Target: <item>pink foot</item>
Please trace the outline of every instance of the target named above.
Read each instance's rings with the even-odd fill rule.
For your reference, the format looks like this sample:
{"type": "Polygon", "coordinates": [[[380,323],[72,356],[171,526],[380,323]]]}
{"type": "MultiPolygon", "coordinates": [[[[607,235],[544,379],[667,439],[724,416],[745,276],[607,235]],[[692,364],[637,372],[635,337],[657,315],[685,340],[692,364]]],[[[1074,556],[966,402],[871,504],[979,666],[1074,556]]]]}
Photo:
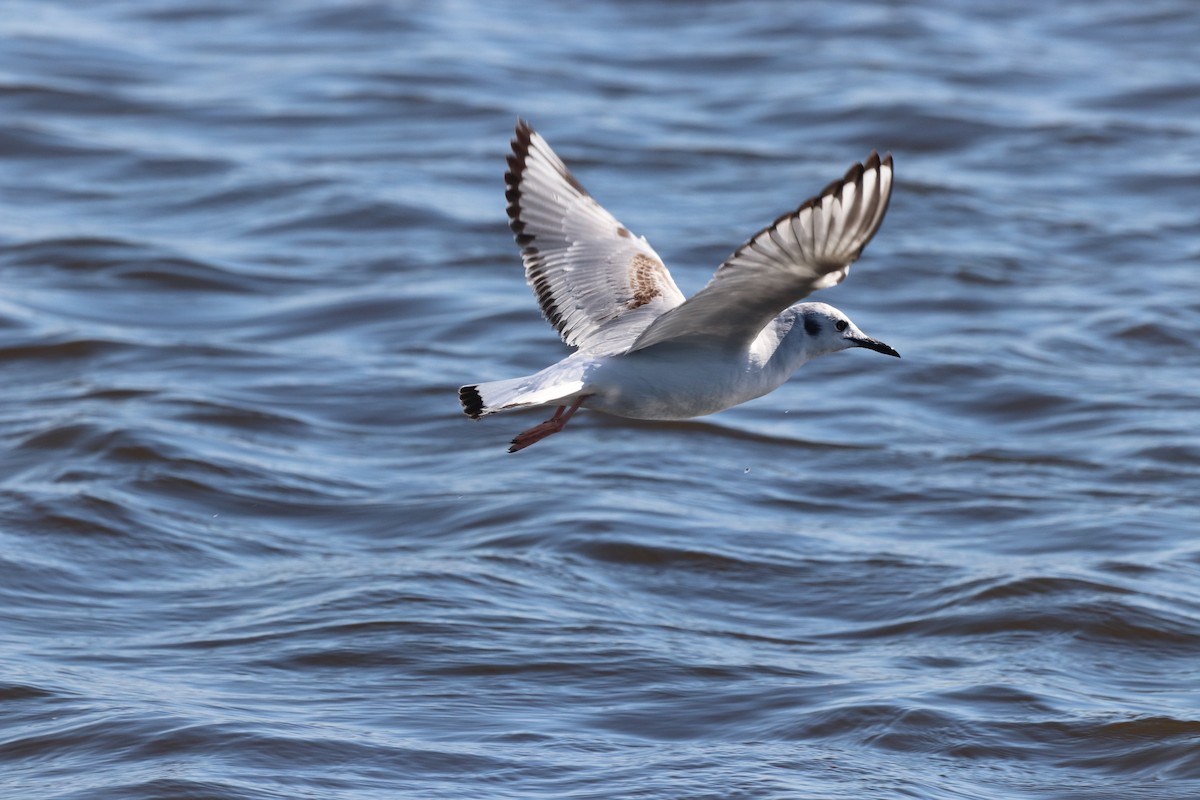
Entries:
{"type": "Polygon", "coordinates": [[[508,452],[513,453],[523,449],[551,435],[562,431],[570,419],[581,405],[584,398],[579,397],[569,409],[565,406],[559,406],[553,417],[517,435],[512,441],[508,452]]]}

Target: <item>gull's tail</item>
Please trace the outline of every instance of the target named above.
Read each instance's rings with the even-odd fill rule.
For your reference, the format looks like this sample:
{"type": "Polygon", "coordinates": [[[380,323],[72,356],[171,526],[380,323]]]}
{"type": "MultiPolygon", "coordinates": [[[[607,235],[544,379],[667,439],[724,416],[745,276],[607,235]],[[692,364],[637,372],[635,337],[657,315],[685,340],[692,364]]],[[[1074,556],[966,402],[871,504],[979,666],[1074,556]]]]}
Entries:
{"type": "Polygon", "coordinates": [[[468,385],[460,388],[458,395],[465,414],[474,420],[490,414],[524,407],[567,404],[583,387],[582,380],[554,381],[544,372],[532,376],[468,385]]]}
{"type": "Polygon", "coordinates": [[[458,395],[463,408],[463,412],[472,419],[478,419],[486,414],[494,411],[496,409],[488,409],[484,402],[483,398],[478,385],[461,386],[458,395]]]}

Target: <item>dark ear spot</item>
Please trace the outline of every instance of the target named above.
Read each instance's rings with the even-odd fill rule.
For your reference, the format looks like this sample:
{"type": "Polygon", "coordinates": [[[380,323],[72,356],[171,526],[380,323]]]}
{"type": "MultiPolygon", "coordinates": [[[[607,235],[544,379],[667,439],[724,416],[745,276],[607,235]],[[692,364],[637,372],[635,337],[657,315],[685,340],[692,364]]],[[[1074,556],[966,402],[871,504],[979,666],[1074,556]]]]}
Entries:
{"type": "Polygon", "coordinates": [[[811,336],[817,336],[820,332],[820,325],[815,316],[806,314],[804,317],[804,328],[806,333],[811,336]]]}

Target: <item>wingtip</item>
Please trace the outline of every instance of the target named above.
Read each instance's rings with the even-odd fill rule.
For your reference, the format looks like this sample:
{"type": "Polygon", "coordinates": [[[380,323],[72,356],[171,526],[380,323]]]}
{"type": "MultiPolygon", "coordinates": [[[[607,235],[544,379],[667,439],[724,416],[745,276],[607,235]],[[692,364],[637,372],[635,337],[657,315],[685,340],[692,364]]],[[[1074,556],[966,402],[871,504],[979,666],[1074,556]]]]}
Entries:
{"type": "Polygon", "coordinates": [[[882,166],[891,169],[893,166],[893,157],[890,151],[886,152],[881,156],[877,150],[873,149],[863,165],[866,170],[876,169],[882,166]]]}
{"type": "Polygon", "coordinates": [[[532,238],[524,233],[525,225],[521,218],[521,195],[520,186],[530,153],[532,142],[533,128],[523,119],[518,117],[514,138],[511,142],[511,151],[506,158],[507,170],[504,177],[505,185],[506,210],[510,226],[520,247],[524,247],[532,242],[532,238]]]}
{"type": "Polygon", "coordinates": [[[533,137],[536,132],[530,124],[522,118],[518,117],[513,137],[510,143],[511,153],[505,158],[509,169],[506,175],[506,184],[509,177],[518,178],[524,169],[525,163],[533,146],[533,137]]]}
{"type": "Polygon", "coordinates": [[[835,181],[831,186],[838,184],[837,191],[840,195],[848,183],[856,184],[860,182],[866,169],[862,163],[855,163],[847,172],[845,176],[841,182],[835,181]]]}

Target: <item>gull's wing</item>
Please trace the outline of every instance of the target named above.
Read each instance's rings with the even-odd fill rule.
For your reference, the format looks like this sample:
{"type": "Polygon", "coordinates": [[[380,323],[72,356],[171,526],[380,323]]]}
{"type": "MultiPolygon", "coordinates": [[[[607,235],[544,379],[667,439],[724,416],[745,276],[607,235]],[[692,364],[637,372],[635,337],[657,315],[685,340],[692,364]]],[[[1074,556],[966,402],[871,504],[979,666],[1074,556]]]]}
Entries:
{"type": "Polygon", "coordinates": [[[506,194],[511,228],[522,251],[527,281],[533,287],[545,317],[553,324],[566,344],[597,352],[624,351],[657,316],[683,302],[684,298],[657,254],[643,237],[636,237],[590,196],[540,135],[525,122],[519,120],[507,165],[506,194]]]}
{"type": "Polygon", "coordinates": [[[882,223],[891,196],[893,163],[890,154],[883,159],[873,152],[865,164],[855,164],[841,180],[834,181],[821,192],[752,237],[719,267],[713,278],[702,290],[681,305],[659,316],[633,343],[630,352],[670,340],[701,337],[734,347],[752,342],[774,317],[810,293],[840,283],[882,223]]]}

